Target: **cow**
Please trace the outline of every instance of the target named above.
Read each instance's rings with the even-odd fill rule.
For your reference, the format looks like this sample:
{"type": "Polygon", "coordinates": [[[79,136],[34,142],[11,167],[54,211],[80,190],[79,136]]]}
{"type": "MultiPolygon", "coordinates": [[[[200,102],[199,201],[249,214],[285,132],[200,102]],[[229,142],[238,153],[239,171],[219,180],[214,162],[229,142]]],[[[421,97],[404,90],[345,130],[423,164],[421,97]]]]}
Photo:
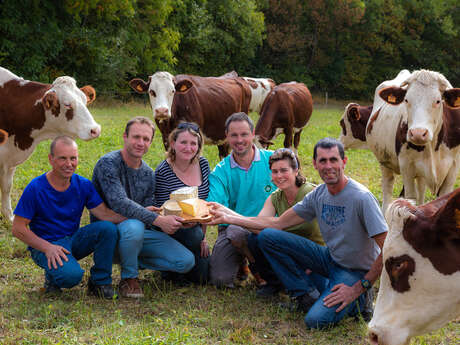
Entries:
{"type": "Polygon", "coordinates": [[[340,125],[342,129],[339,139],[343,144],[345,149],[368,149],[365,134],[366,132],[366,128],[368,121],[373,109],[373,106],[362,106],[356,103],[349,103],[345,108],[345,110],[340,121],[340,125]]]}
{"type": "Polygon", "coordinates": [[[300,135],[302,130],[310,119],[313,108],[313,101],[309,90],[305,84],[294,82],[278,84],[270,93],[265,100],[261,110],[261,114],[255,128],[256,143],[265,148],[273,144],[271,140],[275,138],[279,133],[284,133],[284,147],[297,149],[300,141],[300,135]]]}
{"type": "Polygon", "coordinates": [[[409,343],[411,337],[433,331],[460,316],[460,188],[433,201],[417,207],[407,200],[399,199],[391,203],[385,213],[389,229],[383,248],[383,267],[380,279],[380,285],[373,316],[368,326],[370,343],[374,345],[404,345],[409,343]]]}
{"type": "Polygon", "coordinates": [[[85,140],[97,138],[101,131],[100,125],[96,123],[86,105],[93,102],[96,96],[95,90],[90,86],[85,86],[80,89],[76,86],[76,82],[72,77],[66,76],[59,77],[51,84],[45,84],[20,78],[5,68],[0,67],[0,128],[8,133],[8,142],[0,147],[0,174],[1,212],[6,219],[12,220],[12,213],[10,197],[14,173],[17,166],[22,163],[31,155],[38,143],[44,140],[53,138],[59,135],[67,135],[85,140]]]}
{"type": "Polygon", "coordinates": [[[384,88],[395,85],[399,85],[410,76],[410,72],[407,70],[401,70],[398,74],[395,79],[382,82],[375,90],[374,100],[375,104],[368,106],[362,106],[356,103],[350,103],[347,105],[340,121],[340,125],[342,129],[339,140],[344,144],[345,149],[366,149],[368,148],[366,140],[366,127],[370,116],[373,110],[374,106],[381,107],[385,102],[379,97],[378,92],[384,88]]]}
{"type": "Polygon", "coordinates": [[[174,76],[167,72],[156,72],[146,81],[137,78],[130,80],[129,84],[137,93],[148,93],[155,121],[162,134],[164,146],[168,148],[168,137],[170,133],[182,121],[193,122],[199,125],[204,136],[205,143],[218,145],[219,155],[223,159],[228,153],[228,146],[225,141],[225,120],[235,112],[248,112],[251,94],[249,86],[245,81],[238,77],[203,77],[188,75],[178,75],[174,76]]]}
{"type": "Polygon", "coordinates": [[[374,98],[373,110],[366,128],[366,138],[367,144],[376,157],[380,165],[382,173],[383,211],[387,208],[391,200],[394,181],[394,174],[402,174],[405,199],[415,199],[418,204],[423,204],[426,186],[436,195],[441,196],[452,191],[460,165],[459,159],[460,147],[460,89],[454,89],[446,78],[440,73],[426,70],[420,70],[412,73],[399,86],[378,87],[376,91],[379,97],[374,98]]]}
{"type": "Polygon", "coordinates": [[[249,107],[249,112],[256,112],[260,114],[262,106],[266,98],[276,85],[273,79],[267,78],[263,78],[241,77],[249,84],[251,91],[251,99],[249,107]]]}
{"type": "Polygon", "coordinates": [[[8,138],[8,133],[5,131],[1,129],[0,130],[0,145],[3,145],[7,142],[8,138]]]}

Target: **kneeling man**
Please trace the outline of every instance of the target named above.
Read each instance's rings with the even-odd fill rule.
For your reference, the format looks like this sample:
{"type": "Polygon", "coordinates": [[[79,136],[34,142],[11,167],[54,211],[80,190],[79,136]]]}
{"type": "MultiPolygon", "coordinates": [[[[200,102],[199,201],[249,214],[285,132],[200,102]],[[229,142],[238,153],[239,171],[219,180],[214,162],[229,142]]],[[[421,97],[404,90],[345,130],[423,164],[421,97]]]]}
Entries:
{"type": "Polygon", "coordinates": [[[49,159],[52,170],[33,179],[24,190],[15,210],[12,231],[14,235],[29,246],[28,248],[35,263],[45,270],[45,292],[61,292],[61,288],[70,288],[79,284],[82,279],[84,271],[79,265],[78,261],[94,252],[94,263],[88,285],[88,293],[94,295],[108,299],[116,297],[111,284],[112,262],[113,254],[118,240],[117,227],[112,223],[118,223],[126,219],[107,208],[89,180],[74,173],[78,163],[78,146],[72,138],[65,136],[60,136],[53,141],[50,148],[49,159]],[[101,221],[80,228],[80,221],[84,207],[88,208],[90,212],[98,217],[101,221]]]}

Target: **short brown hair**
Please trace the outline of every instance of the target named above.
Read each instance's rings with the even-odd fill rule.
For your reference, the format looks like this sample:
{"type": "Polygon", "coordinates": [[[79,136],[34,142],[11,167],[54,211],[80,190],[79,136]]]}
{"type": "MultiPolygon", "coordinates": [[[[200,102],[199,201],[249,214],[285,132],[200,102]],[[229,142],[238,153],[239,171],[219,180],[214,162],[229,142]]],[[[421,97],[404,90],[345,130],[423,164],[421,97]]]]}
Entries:
{"type": "Polygon", "coordinates": [[[145,124],[149,125],[151,127],[152,131],[152,135],[151,139],[153,139],[155,131],[155,126],[153,122],[153,121],[146,117],[141,116],[137,116],[129,120],[126,125],[124,133],[127,135],[125,136],[129,136],[129,132],[130,128],[134,123],[145,124]]]}

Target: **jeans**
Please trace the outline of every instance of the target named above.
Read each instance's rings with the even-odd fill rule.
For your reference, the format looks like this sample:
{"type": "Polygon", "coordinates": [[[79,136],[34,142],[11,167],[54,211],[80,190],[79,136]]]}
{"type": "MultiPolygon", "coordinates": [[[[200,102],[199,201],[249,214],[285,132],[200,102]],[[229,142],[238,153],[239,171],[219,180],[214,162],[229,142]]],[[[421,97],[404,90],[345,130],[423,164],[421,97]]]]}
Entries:
{"type": "Polygon", "coordinates": [[[281,282],[280,281],[271,267],[270,263],[268,261],[260,248],[259,244],[259,240],[258,234],[250,233],[247,239],[247,243],[250,251],[254,258],[255,262],[249,264],[250,269],[253,273],[257,272],[269,285],[276,286],[280,286],[281,282]]]}
{"type": "Polygon", "coordinates": [[[138,257],[143,245],[144,239],[145,226],[144,223],[136,219],[128,219],[118,224],[117,227],[119,236],[119,240],[117,246],[117,250],[115,254],[115,262],[120,263],[121,269],[121,279],[134,278],[138,278],[138,257]]]}
{"type": "Polygon", "coordinates": [[[181,273],[187,273],[194,267],[195,263],[194,254],[174,238],[160,230],[146,229],[144,233],[144,237],[143,244],[139,253],[138,264],[140,269],[147,269],[163,271],[171,271],[181,273]]]}
{"type": "Polygon", "coordinates": [[[39,266],[45,270],[45,278],[54,285],[60,288],[70,288],[79,284],[83,277],[84,271],[79,265],[78,261],[94,252],[94,264],[91,269],[91,281],[96,285],[107,285],[112,283],[111,272],[112,274],[112,261],[114,252],[118,238],[117,229],[113,223],[106,221],[99,221],[85,226],[77,230],[72,236],[68,236],[54,241],[49,241],[53,244],[62,246],[68,250],[71,254],[66,254],[68,261],[62,260],[63,265],[56,268],[48,268],[47,258],[45,253],[33,248],[29,247],[33,261],[39,266]]]}
{"type": "Polygon", "coordinates": [[[305,316],[304,321],[308,328],[322,328],[336,324],[345,317],[357,315],[362,310],[365,303],[364,293],[340,312],[335,312],[339,305],[328,308],[323,303],[323,299],[330,294],[333,287],[338,284],[343,283],[349,286],[353,285],[365,275],[367,271],[350,269],[339,266],[332,258],[327,247],[321,246],[305,238],[287,232],[274,229],[264,229],[258,236],[259,245],[273,269],[285,287],[292,296],[300,296],[306,293],[312,294],[316,289],[321,295],[305,316]],[[313,272],[307,276],[305,269],[309,269],[313,272]]]}

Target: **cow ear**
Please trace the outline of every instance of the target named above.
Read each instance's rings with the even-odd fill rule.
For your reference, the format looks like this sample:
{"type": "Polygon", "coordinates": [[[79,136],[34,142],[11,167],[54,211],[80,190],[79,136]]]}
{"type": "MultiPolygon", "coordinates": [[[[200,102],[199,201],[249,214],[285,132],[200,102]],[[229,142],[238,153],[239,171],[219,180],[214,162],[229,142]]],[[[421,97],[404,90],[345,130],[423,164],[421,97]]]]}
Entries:
{"type": "Polygon", "coordinates": [[[405,95],[407,91],[403,88],[399,87],[392,86],[392,87],[385,88],[380,91],[379,92],[379,96],[386,102],[393,105],[397,105],[401,103],[404,99],[405,95]]]}
{"type": "Polygon", "coordinates": [[[137,78],[130,80],[129,84],[133,90],[137,92],[138,93],[144,93],[148,92],[149,84],[151,83],[147,83],[141,79],[137,78]]]}
{"type": "Polygon", "coordinates": [[[182,80],[176,84],[175,83],[175,88],[177,92],[182,93],[184,93],[188,91],[193,87],[193,83],[190,80],[186,79],[184,80],[182,80]]]}
{"type": "Polygon", "coordinates": [[[47,110],[51,110],[55,116],[59,116],[59,102],[57,96],[55,92],[48,92],[42,99],[42,103],[46,111],[47,110]]]}
{"type": "Polygon", "coordinates": [[[460,88],[451,88],[453,89],[446,90],[443,94],[446,103],[449,107],[456,108],[460,108],[460,88]]]}
{"type": "MultiPolygon", "coordinates": [[[[435,228],[439,233],[439,235],[445,238],[450,238],[460,240],[460,187],[444,197],[447,199],[444,205],[440,207],[435,217],[435,228]]],[[[442,196],[439,200],[443,200],[442,196]]]]}
{"type": "Polygon", "coordinates": [[[95,89],[91,86],[90,85],[86,85],[79,89],[85,94],[87,101],[87,105],[91,104],[96,98],[96,93],[95,89]]]}
{"type": "Polygon", "coordinates": [[[6,142],[8,138],[8,133],[5,131],[1,129],[0,130],[0,146],[6,143],[6,142]]]}
{"type": "Polygon", "coordinates": [[[360,115],[359,111],[357,106],[353,105],[348,110],[348,117],[350,120],[359,121],[361,116],[360,115]]]}

